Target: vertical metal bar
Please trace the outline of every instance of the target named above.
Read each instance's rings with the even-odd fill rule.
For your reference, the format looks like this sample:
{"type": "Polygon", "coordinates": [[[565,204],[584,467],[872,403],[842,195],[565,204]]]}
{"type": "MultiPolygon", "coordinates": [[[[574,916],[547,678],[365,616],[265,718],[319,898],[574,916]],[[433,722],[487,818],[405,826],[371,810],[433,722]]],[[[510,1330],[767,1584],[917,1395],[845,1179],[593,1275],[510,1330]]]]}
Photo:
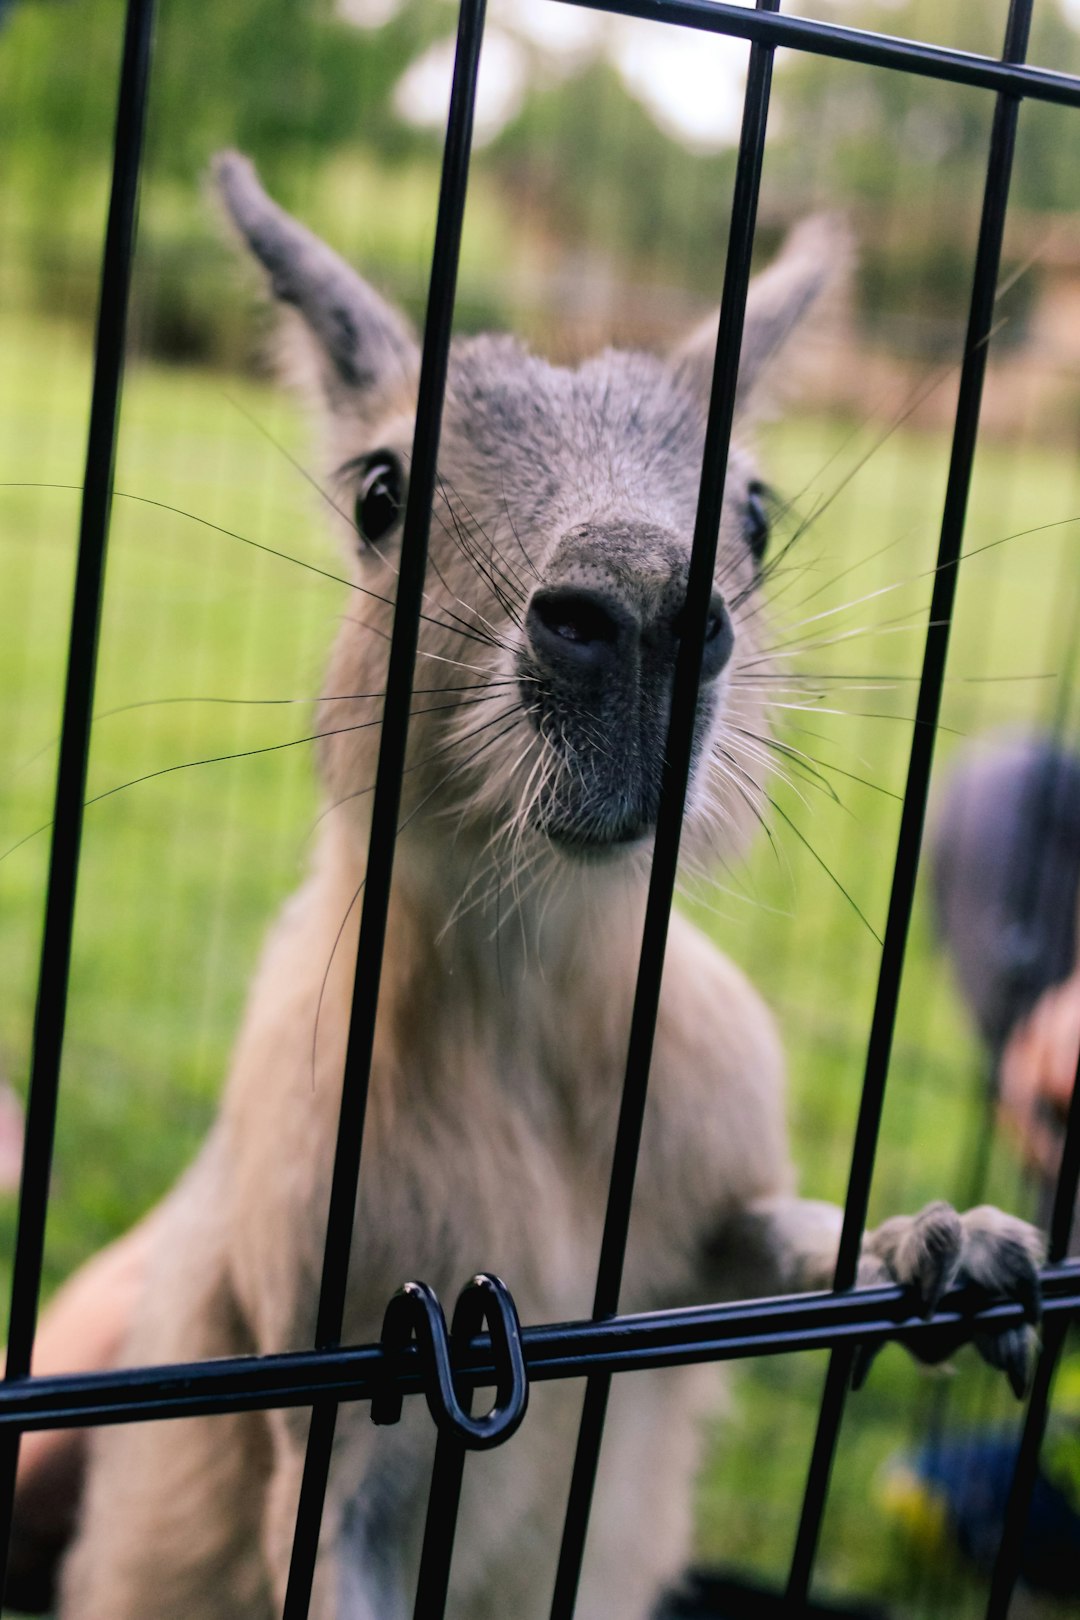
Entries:
{"type": "MultiPolygon", "coordinates": [[[[1024,1537],[1049,1405],[1053,1376],[1069,1324],[1066,1317],[1048,1324],[1034,1376],[989,1593],[987,1620],[1005,1620],[1020,1568],[1024,1537]]],[[[1061,1167],[1058,1178],[1049,1234],[1049,1260],[1053,1263],[1066,1257],[1080,1184],[1080,1053],[1070,1105],[1061,1167]]]]}
{"type": "Polygon", "coordinates": [[[611,1382],[610,1374],[594,1374],[587,1380],[564,1522],[551,1609],[551,1620],[572,1620],[580,1579],[611,1382]]]}
{"type": "MultiPolygon", "coordinates": [[[[773,47],[753,44],[750,53],[716,353],[687,590],[686,621],[676,664],[652,863],[624,1081],[593,1306],[594,1318],[614,1314],[618,1305],[651,1060],[689,774],[695,712],[721,519],[772,76],[773,47]]],[[[551,1608],[551,1620],[570,1620],[575,1607],[610,1386],[609,1375],[597,1375],[587,1382],[551,1608]]],[[[780,0],[757,0],[757,10],[777,11],[780,0]]]]}
{"type": "MultiPolygon", "coordinates": [[[[854,1285],[865,1223],[914,894],[976,440],[1015,143],[1019,98],[1002,92],[996,102],[946,494],[895,863],[834,1285],[838,1291],[854,1285]]],[[[788,1584],[788,1598],[794,1604],[806,1603],[854,1352],[846,1347],[831,1353],[788,1584]]],[[[1002,59],[1013,64],[1022,61],[1027,49],[1033,0],[1011,0],[1002,59]]]]}
{"type": "Polygon", "coordinates": [[[313,1405],[304,1462],[283,1611],[284,1620],[305,1620],[309,1610],[338,1410],[336,1401],[321,1401],[313,1405]]]}
{"type": "MultiPolygon", "coordinates": [[[[33,1036],[33,1049],[10,1308],[5,1380],[21,1379],[29,1373],[37,1316],[70,970],[80,848],[118,424],[154,19],[154,0],[128,0],[114,135],[111,192],[103,249],[92,390],[44,926],[33,1036]]],[[[15,1433],[0,1448],[0,1591],[4,1586],[19,1439],[15,1433]]]]}
{"type": "Polygon", "coordinates": [[[988,1620],[1005,1620],[1019,1572],[1032,1492],[1035,1482],[1041,1445],[1047,1417],[1053,1376],[1068,1327],[1068,1320],[1055,1320],[1044,1329],[1044,1342],[1036,1367],[1003,1522],[999,1547],[992,1575],[986,1613],[988,1620]]]}
{"type": "Polygon", "coordinates": [[[1071,1099],[1062,1159],[1051,1218],[1048,1250],[1050,1262],[1054,1263],[1066,1259],[1075,1212],[1080,1179],[1080,1096],[1080,1057],[1071,1099]]]}
{"type": "Polygon", "coordinates": [[[450,1432],[441,1432],[438,1439],[431,1481],[413,1616],[413,1620],[442,1620],[445,1611],[466,1453],[464,1444],[450,1432]]]}
{"type": "MultiPolygon", "coordinates": [[[[1007,909],[1018,935],[1010,947],[1017,961],[1025,964],[1023,989],[1032,994],[1042,991],[1048,962],[1065,959],[1053,949],[1060,939],[1046,943],[1046,854],[1054,817],[1061,814],[1062,743],[1075,684],[1078,618],[1072,559],[1067,558],[1057,594],[1062,609],[1053,642],[1063,661],[1046,727],[1055,749],[1041,764],[1019,810],[1015,846],[1011,854],[1014,882],[1006,887],[1007,909]]],[[[1034,1484],[1053,1375],[1061,1345],[1056,1323],[1049,1323],[1036,1367],[1018,1445],[1003,1532],[988,1592],[990,1614],[1005,1615],[1019,1568],[1031,1492],[1034,1484]]],[[[1038,1175],[1040,1216],[1052,1233],[1050,1244],[1056,1259],[1067,1256],[1069,1231],[1057,1238],[1062,1188],[1077,1186],[1067,1167],[1073,1150],[1067,1147],[1053,1188],[1045,1175],[1038,1175]]],[[[999,1077],[995,1069],[986,1080],[978,1162],[966,1202],[970,1205],[982,1201],[991,1142],[993,1138],[999,1077]]],[[[972,1430],[987,1427],[992,1393],[988,1386],[980,1403],[966,1413],[966,1426],[972,1430]]],[[[944,1415],[949,1384],[939,1384],[939,1412],[944,1415]]],[[[939,1420],[936,1444],[947,1434],[939,1420]]],[[[1018,1005],[1021,1014],[1027,1010],[1028,993],[1018,1005]]],[[[925,1574],[932,1579],[934,1574],[928,1563],[925,1574]]],[[[1073,1205],[1067,1206],[1071,1225],[1073,1205]]]]}
{"type": "Polygon", "coordinates": [[[367,1092],[374,1038],[413,682],[448,361],[470,153],[476,85],[486,0],[461,0],[456,57],[433,252],[433,268],[425,326],[417,412],[371,826],[338,1137],[331,1191],[316,1333],[317,1349],[336,1343],[343,1321],[367,1092]]]}
{"type": "MultiPolygon", "coordinates": [[[[471,144],[477,78],[486,0],[462,0],[436,224],[432,272],[424,333],[418,403],[372,817],[354,986],[317,1317],[316,1348],[327,1348],[339,1343],[344,1315],[352,1235],[405,754],[448,361],[471,144]]],[[[302,1620],[308,1611],[337,1407],[322,1402],[313,1409],[284,1608],[285,1620],[302,1620]]]]}

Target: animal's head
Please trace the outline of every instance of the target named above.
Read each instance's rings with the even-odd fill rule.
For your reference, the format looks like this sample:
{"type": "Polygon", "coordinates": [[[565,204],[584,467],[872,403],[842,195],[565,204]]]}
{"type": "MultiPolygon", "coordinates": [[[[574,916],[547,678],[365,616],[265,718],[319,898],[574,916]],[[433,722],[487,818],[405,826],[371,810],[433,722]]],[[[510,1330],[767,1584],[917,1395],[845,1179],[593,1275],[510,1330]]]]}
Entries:
{"type": "MultiPolygon", "coordinates": [[[[552,366],[504,336],[457,340],[449,366],[403,815],[429,827],[433,818],[515,860],[554,850],[567,859],[613,858],[648,849],[655,822],[673,675],[683,617],[716,330],[712,319],[669,358],[609,350],[573,369],[552,366]]],[[[247,159],[232,154],[219,159],[216,176],[228,210],[288,314],[291,364],[314,386],[325,407],[335,501],[355,521],[347,543],[359,589],[336,648],[323,717],[325,770],[331,797],[365,808],[376,765],[371,699],[343,696],[381,691],[412,438],[420,350],[407,322],[341,260],[265,196],[247,159]]],[[[764,771],[760,579],[768,536],[766,494],[749,451],[736,447],[730,458],[697,715],[686,841],[691,850],[729,852],[757,810],[764,771]]],[[[741,411],[831,272],[829,237],[810,222],[750,289],[739,388],[741,411]]]]}

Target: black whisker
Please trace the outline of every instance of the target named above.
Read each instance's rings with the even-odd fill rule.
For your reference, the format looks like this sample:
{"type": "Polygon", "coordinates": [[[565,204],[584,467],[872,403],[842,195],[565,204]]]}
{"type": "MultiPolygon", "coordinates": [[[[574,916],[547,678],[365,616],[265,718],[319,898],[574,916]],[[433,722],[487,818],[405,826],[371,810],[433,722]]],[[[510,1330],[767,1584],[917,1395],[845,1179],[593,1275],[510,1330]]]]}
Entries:
{"type": "MultiPolygon", "coordinates": [[[[272,744],[179,762],[144,773],[87,798],[84,802],[84,809],[98,804],[126,790],[153,780],[188,769],[266,755],[320,741],[326,738],[360,731],[381,725],[382,715],[370,720],[324,730],[272,744]]],[[[410,711],[413,717],[456,710],[492,701],[498,694],[484,696],[455,703],[434,705],[410,711]]],[[[32,830],[0,854],[0,863],[26,844],[50,829],[52,820],[32,830]]]]}
{"type": "Polygon", "coordinates": [[[366,883],[366,873],[355,890],[336,933],[329,957],[321,981],[316,1007],[312,1036],[311,1059],[311,1084],[314,1091],[316,1076],[317,1045],[321,1011],[329,978],[338,947],[349,919],[366,883]]]}
{"type": "MultiPolygon", "coordinates": [[[[471,740],[503,719],[513,716],[513,725],[517,724],[519,715],[524,712],[524,704],[518,703],[477,727],[447,741],[420,759],[406,766],[403,775],[408,775],[425,767],[461,743],[471,740]]],[[[325,806],[315,819],[315,827],[331,813],[356,799],[363,797],[374,791],[374,782],[359,789],[353,790],[325,806]]],[[[449,780],[450,772],[442,781],[449,780]]]]}
{"type": "Polygon", "coordinates": [[[851,895],[825,861],[805,836],[777,802],[763,789],[763,793],[771,807],[782,819],[821,868],[867,929],[880,947],[883,943],[882,938],[873,927],[851,895]]]}
{"type": "MultiPolygon", "coordinates": [[[[263,553],[287,562],[393,609],[394,600],[357,582],[216,523],[200,515],[158,499],[114,489],[114,497],[161,509],[185,518],[213,531],[263,553]]],[[[421,611],[420,618],[434,626],[490,645],[490,638],[479,634],[471,628],[455,626],[421,611]]],[[[73,491],[80,491],[83,486],[75,484],[21,481],[0,482],[0,488],[48,488],[73,491]]],[[[388,632],[354,619],[358,623],[389,640],[388,632]]]]}
{"type": "Polygon", "coordinates": [[[823,770],[830,771],[897,802],[902,802],[902,795],[886,788],[870,779],[823,760],[802,750],[795,749],[791,744],[781,739],[771,738],[747,732],[741,728],[733,728],[742,734],[752,736],[764,747],[778,751],[788,757],[795,756],[804,761],[811,761],[823,770]]]}
{"type": "Polygon", "coordinates": [[[453,533],[443,524],[444,531],[454,540],[462,554],[475,570],[486,582],[499,605],[513,623],[520,624],[520,608],[510,593],[519,594],[520,588],[503,567],[501,579],[497,573],[493,545],[489,547],[488,559],[484,559],[467,528],[462,522],[447,492],[443,487],[443,498],[453,526],[453,533]]]}
{"type": "Polygon", "coordinates": [[[294,469],[315,491],[337,516],[341,518],[354,534],[355,524],[352,516],[343,509],[313,475],[243,404],[223,388],[222,393],[227,402],[279,452],[294,469]]]}
{"type": "Polygon", "coordinates": [[[514,522],[506,496],[505,484],[500,471],[500,497],[510,530],[528,568],[537,581],[541,581],[541,576],[535,565],[531,556],[526,548],[518,530],[514,522]]]}
{"type": "Polygon", "coordinates": [[[828,707],[817,704],[802,704],[779,702],[770,699],[765,701],[767,707],[777,709],[811,713],[816,715],[827,714],[838,716],[899,722],[910,725],[925,726],[932,725],[934,729],[943,733],[960,737],[968,735],[961,730],[947,725],[939,721],[933,722],[908,715],[891,713],[886,711],[860,711],[828,707]]]}

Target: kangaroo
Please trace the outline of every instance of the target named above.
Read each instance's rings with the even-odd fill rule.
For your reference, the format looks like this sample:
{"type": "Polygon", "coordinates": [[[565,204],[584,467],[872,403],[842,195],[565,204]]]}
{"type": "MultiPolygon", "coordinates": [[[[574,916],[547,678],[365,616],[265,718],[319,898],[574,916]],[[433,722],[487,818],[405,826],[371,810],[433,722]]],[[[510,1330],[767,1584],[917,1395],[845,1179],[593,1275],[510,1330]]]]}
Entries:
{"type": "MultiPolygon", "coordinates": [[[[347,1301],[345,1342],[376,1340],[387,1300],[404,1280],[419,1276],[449,1300],[477,1269],[504,1277],[526,1323],[588,1315],[622,1075],[704,439],[715,320],[666,357],[608,351],[571,369],[550,365],[505,336],[462,338],[452,350],[347,1301]]],[[[319,702],[319,765],[326,803],[310,874],[272,932],[252,988],[219,1118],[199,1158],[158,1211],[122,1357],[144,1364],[307,1347],[312,1341],[350,1001],[402,510],[409,468],[420,351],[406,321],[328,248],[269,200],[245,157],[226,153],[216,163],[217,186],[240,237],[266,275],[287,329],[287,366],[318,398],[335,500],[356,514],[348,561],[355,588],[319,702]]],[[[783,1060],[774,1023],[757,991],[682,915],[671,921],[622,1300],[632,1310],[830,1286],[841,1212],[796,1197],[783,1112],[783,1060]]],[[[308,1420],[302,1410],[104,1428],[94,1435],[79,1527],[62,1575],[62,1620],[271,1620],[283,1603],[308,1420]]],[[[635,1373],[613,1389],[577,1616],[582,1620],[644,1620],[687,1557],[700,1404],[714,1374],[698,1368],[635,1373]]],[[[761,575],[769,528],[755,461],[741,442],[731,452],[697,713],[684,847],[694,861],[732,860],[751,834],[762,794],[761,575]]],[[[582,1395],[579,1383],[538,1386],[519,1434],[466,1468],[448,1614],[458,1620],[539,1620],[546,1615],[582,1395]]],[[[399,1425],[376,1430],[362,1405],[341,1412],[312,1600],[315,1620],[400,1620],[410,1615],[434,1438],[423,1403],[409,1402],[399,1425]]],[[[957,1279],[1035,1307],[1039,1234],[1001,1211],[932,1205],[866,1236],[861,1277],[900,1280],[928,1307],[957,1279]]],[[[739,388],[741,420],[788,337],[830,278],[829,236],[813,224],[801,228],[749,293],[739,388]]],[[[988,1357],[1017,1371],[1027,1328],[988,1344],[988,1357]]]]}

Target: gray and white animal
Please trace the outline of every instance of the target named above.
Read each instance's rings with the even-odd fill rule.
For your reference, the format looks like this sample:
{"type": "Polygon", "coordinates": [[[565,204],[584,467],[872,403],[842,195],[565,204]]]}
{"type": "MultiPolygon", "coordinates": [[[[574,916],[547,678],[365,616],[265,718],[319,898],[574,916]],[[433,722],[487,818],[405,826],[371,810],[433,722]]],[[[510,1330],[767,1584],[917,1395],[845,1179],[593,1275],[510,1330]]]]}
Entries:
{"type": "MultiPolygon", "coordinates": [[[[448,1300],[478,1268],[506,1278],[526,1323],[588,1314],[626,1042],[704,436],[715,322],[669,357],[608,351],[572,369],[551,366],[506,336],[463,339],[452,348],[426,597],[348,1291],[345,1340],[373,1341],[389,1296],[407,1278],[420,1276],[448,1300]]],[[[215,169],[227,210],[283,309],[289,365],[319,400],[334,490],[357,514],[348,557],[357,590],[334,647],[320,710],[320,768],[327,804],[310,875],[271,933],[250,997],[219,1119],[198,1161],[159,1210],[124,1359],[145,1364],[311,1345],[356,947],[356,894],[363,880],[382,688],[420,358],[404,317],[264,194],[247,159],[226,154],[215,169]]],[[[773,1022],[755,988],[685,918],[671,924],[622,1303],[628,1310],[822,1287],[831,1282],[840,1212],[796,1197],[783,1116],[782,1056],[773,1022]]],[[[62,1581],[62,1620],[269,1620],[282,1606],[307,1428],[306,1411],[105,1428],[94,1437],[81,1526],[62,1581]]],[[[687,1556],[698,1419],[709,1371],[688,1368],[627,1376],[612,1394],[578,1620],[643,1620],[687,1556]]],[[[698,713],[685,845],[696,859],[731,855],[747,840],[762,793],[762,499],[751,454],[731,451],[698,713]]],[[[579,1386],[538,1386],[521,1432],[467,1467],[448,1614],[455,1620],[539,1620],[546,1615],[580,1405],[579,1386]]],[[[375,1430],[363,1406],[341,1411],[312,1609],[318,1620],[402,1620],[410,1614],[434,1436],[426,1410],[412,1401],[398,1427],[375,1430]]],[[[1031,1299],[1040,1243],[1035,1231],[999,1211],[932,1206],[866,1237],[864,1275],[898,1278],[931,1304],[949,1282],[968,1275],[991,1292],[1031,1299]]],[[[828,277],[828,238],[803,229],[751,290],[739,389],[744,414],[770,363],[828,277]]]]}

